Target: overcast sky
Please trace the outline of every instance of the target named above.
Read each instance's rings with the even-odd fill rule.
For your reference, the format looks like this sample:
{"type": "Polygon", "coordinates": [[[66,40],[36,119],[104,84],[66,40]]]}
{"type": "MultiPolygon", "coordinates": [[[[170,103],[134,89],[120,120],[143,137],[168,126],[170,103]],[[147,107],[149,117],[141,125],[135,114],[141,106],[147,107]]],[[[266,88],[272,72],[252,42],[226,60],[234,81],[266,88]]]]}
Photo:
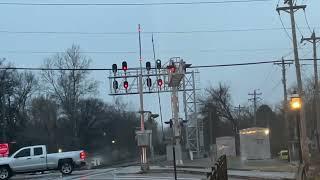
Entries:
{"type": "MultiPolygon", "coordinates": [[[[142,31],[154,32],[165,31],[204,31],[250,29],[270,29],[262,31],[238,31],[190,33],[154,34],[155,41],[156,57],[164,62],[168,61],[170,57],[177,56],[181,57],[188,63],[195,65],[204,65],[276,60],[291,51],[292,43],[283,29],[277,29],[282,27],[278,15],[275,10],[278,0],[264,2],[233,3],[217,4],[185,5],[133,6],[34,6],[0,5],[0,57],[5,57],[17,67],[40,67],[44,58],[52,54],[29,52],[42,51],[48,52],[63,51],[74,43],[79,45],[83,51],[101,51],[132,52],[130,53],[119,53],[101,54],[91,53],[87,54],[92,60],[92,67],[100,67],[110,68],[113,63],[121,64],[122,60],[128,60],[128,67],[138,67],[138,34],[87,35],[83,34],[20,34],[7,32],[27,31],[88,32],[137,32],[137,24],[141,23],[142,31]]],[[[279,66],[265,65],[200,69],[200,89],[222,82],[230,84],[234,104],[248,104],[248,93],[258,88],[262,93],[263,103],[272,104],[279,103],[282,98],[281,70],[279,66]]],[[[320,35],[319,14],[320,0],[296,0],[307,4],[306,15],[312,29],[316,26],[316,32],[320,35]]],[[[112,102],[112,97],[108,96],[108,72],[93,72],[92,76],[100,82],[98,97],[108,102],[112,102]]],[[[144,60],[152,59],[151,34],[142,34],[142,52],[144,60]]],[[[310,36],[302,9],[296,13],[297,23],[305,37],[310,36]]],[[[65,1],[48,0],[44,1],[7,1],[1,0],[0,2],[27,2],[95,3],[105,3],[106,1],[84,0],[80,1],[71,0],[65,1]]],[[[158,112],[157,100],[155,96],[146,95],[145,100],[145,109],[158,112]]],[[[107,1],[109,3],[180,2],[191,2],[187,0],[163,1],[140,0],[118,1],[107,1]]],[[[166,119],[170,117],[169,95],[161,94],[166,119]]],[[[290,86],[295,83],[294,65],[288,68],[288,82],[290,86]]],[[[125,96],[124,100],[131,103],[132,108],[136,111],[138,96],[125,96]]],[[[308,59],[312,57],[310,53],[306,55],[312,47],[307,44],[300,51],[300,55],[308,59]]],[[[302,71],[304,78],[310,77],[312,73],[312,66],[303,66],[302,71]]],[[[290,27],[289,14],[282,12],[281,16],[286,27],[290,27]]],[[[298,31],[298,41],[302,37],[298,31]]],[[[279,0],[281,6],[283,1],[279,0]]]]}

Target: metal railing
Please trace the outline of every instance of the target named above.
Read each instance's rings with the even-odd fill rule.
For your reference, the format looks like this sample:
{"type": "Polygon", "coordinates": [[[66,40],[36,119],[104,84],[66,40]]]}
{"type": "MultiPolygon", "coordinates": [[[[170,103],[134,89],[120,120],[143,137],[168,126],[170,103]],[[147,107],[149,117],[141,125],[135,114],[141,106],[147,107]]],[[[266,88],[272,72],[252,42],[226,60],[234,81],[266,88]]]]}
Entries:
{"type": "Polygon", "coordinates": [[[226,155],[221,155],[213,167],[211,172],[207,173],[207,180],[228,180],[227,165],[227,160],[226,155]]]}

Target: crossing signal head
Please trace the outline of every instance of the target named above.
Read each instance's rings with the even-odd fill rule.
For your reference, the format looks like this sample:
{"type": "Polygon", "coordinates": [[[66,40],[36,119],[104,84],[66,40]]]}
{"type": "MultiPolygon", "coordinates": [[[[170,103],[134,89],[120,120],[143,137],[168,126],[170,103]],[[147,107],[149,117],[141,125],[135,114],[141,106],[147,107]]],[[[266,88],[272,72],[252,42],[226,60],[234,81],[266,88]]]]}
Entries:
{"type": "Polygon", "coordinates": [[[127,62],[125,61],[123,61],[122,64],[122,70],[124,70],[124,71],[128,70],[127,62]]]}
{"type": "Polygon", "coordinates": [[[150,88],[152,86],[152,82],[151,78],[147,78],[147,86],[150,88]]]}
{"type": "Polygon", "coordinates": [[[124,81],[123,85],[126,90],[127,90],[129,86],[128,81],[124,81]]]}
{"type": "Polygon", "coordinates": [[[157,69],[161,69],[161,60],[159,59],[157,60],[156,61],[156,67],[157,69]]]}
{"type": "Polygon", "coordinates": [[[114,73],[118,72],[117,71],[117,64],[113,64],[112,67],[113,74],[114,73]]]}
{"type": "Polygon", "coordinates": [[[176,71],[176,67],[173,65],[171,65],[167,67],[169,69],[170,73],[175,73],[176,71]]]}
{"type": "Polygon", "coordinates": [[[160,86],[160,88],[163,84],[163,83],[162,79],[158,79],[157,82],[158,86],[160,86]]]}
{"type": "Polygon", "coordinates": [[[146,63],[146,67],[147,71],[150,71],[151,67],[151,63],[149,61],[147,62],[146,63]]]}
{"type": "Polygon", "coordinates": [[[119,85],[118,87],[118,81],[114,80],[113,83],[113,87],[115,90],[118,89],[119,85]]]}

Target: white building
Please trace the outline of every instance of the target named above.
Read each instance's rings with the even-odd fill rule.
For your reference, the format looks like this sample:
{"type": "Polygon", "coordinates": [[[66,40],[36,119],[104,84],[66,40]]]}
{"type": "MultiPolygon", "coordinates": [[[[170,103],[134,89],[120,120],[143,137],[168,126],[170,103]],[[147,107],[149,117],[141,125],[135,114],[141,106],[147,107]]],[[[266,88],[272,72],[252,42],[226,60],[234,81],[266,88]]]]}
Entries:
{"type": "Polygon", "coordinates": [[[250,160],[257,159],[269,159],[271,158],[270,147],[269,134],[269,130],[268,128],[264,128],[252,127],[254,128],[249,128],[241,130],[240,131],[240,151],[242,159],[250,160]]]}
{"type": "Polygon", "coordinates": [[[221,157],[220,156],[225,154],[227,156],[236,156],[235,143],[235,138],[230,136],[226,136],[224,137],[220,137],[216,138],[217,153],[217,157],[221,157]]]}

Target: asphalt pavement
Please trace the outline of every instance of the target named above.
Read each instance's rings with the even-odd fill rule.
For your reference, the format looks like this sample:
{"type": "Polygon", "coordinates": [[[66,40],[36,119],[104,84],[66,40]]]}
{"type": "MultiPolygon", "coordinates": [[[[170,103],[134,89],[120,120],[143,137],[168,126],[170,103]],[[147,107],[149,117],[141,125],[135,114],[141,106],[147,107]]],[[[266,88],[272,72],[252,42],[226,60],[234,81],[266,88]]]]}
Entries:
{"type": "MultiPolygon", "coordinates": [[[[70,180],[126,180],[150,180],[148,179],[157,180],[174,180],[173,173],[163,172],[151,173],[147,173],[143,174],[139,173],[139,166],[130,166],[132,167],[118,168],[114,168],[94,169],[90,170],[74,171],[72,175],[66,176],[62,176],[60,172],[46,172],[43,174],[29,174],[19,175],[12,177],[12,180],[70,180]]],[[[178,173],[178,180],[200,180],[205,179],[205,176],[198,174],[178,173]]],[[[241,180],[236,178],[229,178],[229,180],[241,180]]]]}

